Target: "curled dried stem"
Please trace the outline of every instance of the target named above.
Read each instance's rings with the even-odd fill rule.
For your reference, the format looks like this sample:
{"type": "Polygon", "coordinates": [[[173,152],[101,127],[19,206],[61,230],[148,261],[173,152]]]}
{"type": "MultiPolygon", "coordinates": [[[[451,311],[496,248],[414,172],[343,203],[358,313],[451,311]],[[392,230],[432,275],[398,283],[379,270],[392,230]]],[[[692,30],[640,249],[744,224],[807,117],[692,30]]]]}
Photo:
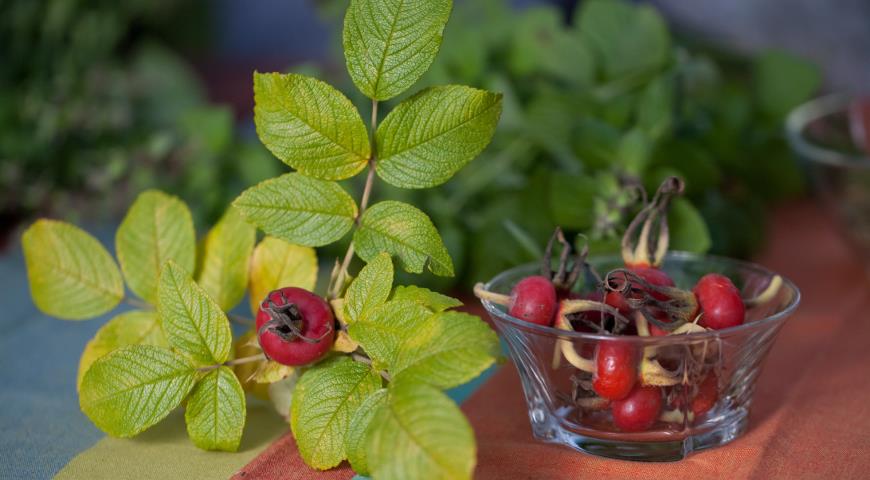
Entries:
{"type": "Polygon", "coordinates": [[[767,287],[759,294],[755,297],[748,299],[744,299],[744,305],[748,308],[754,307],[765,304],[775,298],[782,286],[783,282],[782,278],[778,275],[774,275],[771,279],[767,287]]]}

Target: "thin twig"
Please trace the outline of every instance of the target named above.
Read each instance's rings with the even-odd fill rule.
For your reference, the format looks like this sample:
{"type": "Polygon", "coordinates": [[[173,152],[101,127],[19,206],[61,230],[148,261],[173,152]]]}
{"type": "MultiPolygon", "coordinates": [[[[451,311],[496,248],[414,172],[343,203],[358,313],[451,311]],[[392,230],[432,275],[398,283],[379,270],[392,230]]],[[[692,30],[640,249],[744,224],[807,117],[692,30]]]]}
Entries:
{"type": "MultiPolygon", "coordinates": [[[[373,365],[372,360],[367,356],[361,353],[353,352],[350,357],[355,361],[371,366],[373,365]]],[[[379,373],[384,380],[388,382],[392,381],[391,376],[385,371],[379,371],[379,373]]]]}
{"type": "Polygon", "coordinates": [[[222,366],[227,366],[229,367],[242,364],[255,362],[260,361],[264,361],[268,359],[264,353],[261,353],[256,355],[230,360],[223,363],[200,368],[197,370],[202,372],[206,372],[214,370],[222,366]]]}

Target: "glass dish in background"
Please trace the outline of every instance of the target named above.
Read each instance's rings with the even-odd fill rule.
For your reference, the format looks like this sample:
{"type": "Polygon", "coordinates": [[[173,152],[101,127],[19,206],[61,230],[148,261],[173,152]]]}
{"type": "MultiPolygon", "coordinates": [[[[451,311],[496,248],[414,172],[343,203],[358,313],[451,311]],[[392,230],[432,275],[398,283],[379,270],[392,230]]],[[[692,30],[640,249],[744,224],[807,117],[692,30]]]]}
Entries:
{"type": "Polygon", "coordinates": [[[870,114],[865,114],[863,121],[855,119],[854,110],[850,116],[850,107],[854,107],[856,100],[852,97],[844,95],[832,95],[813,100],[793,109],[786,121],[786,135],[793,151],[806,166],[815,189],[825,208],[836,215],[850,240],[855,244],[866,259],[870,261],[870,158],[859,142],[870,142],[867,126],[862,122],[870,122],[870,114]]]}
{"type": "MultiPolygon", "coordinates": [[[[792,282],[783,279],[782,287],[769,301],[747,311],[746,324],[718,331],[659,337],[617,336],[561,330],[529,323],[509,316],[504,307],[487,301],[482,302],[503,339],[507,342],[511,356],[519,372],[527,403],[533,434],[538,440],[564,445],[580,451],[606,457],[645,461],[670,461],[682,459],[692,452],[725,444],[741,435],[747,428],[748,413],[761,364],[782,324],[798,305],[800,293],[792,282]],[[689,420],[690,400],[697,381],[685,381],[662,390],[665,401],[662,411],[670,410],[671,419],[658,421],[646,431],[635,433],[621,432],[613,423],[609,408],[587,407],[583,399],[588,397],[588,380],[592,378],[562,358],[558,367],[554,366],[554,351],[561,341],[569,341],[580,355],[593,360],[598,344],[613,340],[630,344],[638,352],[655,347],[655,358],[675,371],[685,369],[703,377],[714,373],[718,384],[718,398],[709,412],[689,420]]],[[[689,289],[706,273],[716,272],[729,276],[746,299],[755,297],[768,286],[775,274],[757,265],[718,257],[696,255],[676,252],[667,255],[663,268],[681,289],[689,289]]],[[[503,272],[486,285],[486,290],[507,294],[521,278],[538,273],[538,265],[527,265],[503,272]]],[[[622,266],[622,258],[614,257],[590,258],[590,262],[600,273],[622,266]]],[[[594,285],[594,278],[588,277],[585,285],[594,285]]]]}

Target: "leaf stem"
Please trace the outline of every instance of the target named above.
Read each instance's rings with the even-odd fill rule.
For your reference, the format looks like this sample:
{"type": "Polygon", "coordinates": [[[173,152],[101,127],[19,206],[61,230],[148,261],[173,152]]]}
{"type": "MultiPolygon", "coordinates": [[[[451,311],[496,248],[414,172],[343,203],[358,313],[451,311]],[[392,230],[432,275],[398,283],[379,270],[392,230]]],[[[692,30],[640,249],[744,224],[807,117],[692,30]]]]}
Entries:
{"type": "Polygon", "coordinates": [[[202,372],[206,372],[214,370],[222,366],[226,366],[230,367],[232,366],[261,361],[267,360],[265,353],[261,353],[256,355],[230,360],[223,363],[200,368],[197,370],[202,372]]]}
{"type": "MultiPolygon", "coordinates": [[[[350,357],[355,361],[371,366],[373,366],[372,360],[367,356],[361,353],[353,352],[350,357]]],[[[392,377],[385,371],[379,371],[380,376],[387,382],[392,382],[392,377]]]]}

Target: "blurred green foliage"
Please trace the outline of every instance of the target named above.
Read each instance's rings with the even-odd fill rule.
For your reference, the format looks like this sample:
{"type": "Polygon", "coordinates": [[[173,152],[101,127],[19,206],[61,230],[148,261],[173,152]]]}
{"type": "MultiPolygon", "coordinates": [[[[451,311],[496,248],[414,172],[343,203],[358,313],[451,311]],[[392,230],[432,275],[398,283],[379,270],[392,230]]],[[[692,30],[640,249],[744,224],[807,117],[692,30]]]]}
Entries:
{"type": "Polygon", "coordinates": [[[677,201],[671,211],[672,248],[744,257],[754,253],[763,240],[765,206],[802,193],[803,176],[791,158],[781,131],[784,114],[814,93],[821,81],[817,67],[783,52],[768,52],[751,59],[686,46],[671,35],[664,20],[652,6],[605,0],[584,0],[572,19],[565,19],[560,8],[543,6],[517,11],[501,0],[457,1],[441,51],[424,84],[464,83],[505,93],[504,113],[496,137],[487,151],[442,188],[425,192],[392,190],[382,194],[419,201],[443,233],[465,283],[488,279],[503,269],[534,259],[556,225],[588,236],[594,253],[616,251],[620,235],[637,206],[631,185],[642,185],[651,193],[667,175],[679,175],[687,181],[687,199],[677,201]]]}
{"type": "Polygon", "coordinates": [[[196,206],[196,214],[202,219],[214,219],[243,187],[274,174],[278,168],[257,141],[243,142],[237,136],[231,110],[207,103],[202,85],[186,63],[157,39],[166,39],[168,31],[195,32],[195,26],[183,12],[199,6],[190,1],[151,0],[105,1],[48,0],[0,1],[0,53],[0,210],[5,228],[36,213],[67,217],[76,214],[98,217],[119,213],[140,190],[154,186],[179,194],[196,206]],[[174,29],[181,18],[185,29],[174,29]]]}

